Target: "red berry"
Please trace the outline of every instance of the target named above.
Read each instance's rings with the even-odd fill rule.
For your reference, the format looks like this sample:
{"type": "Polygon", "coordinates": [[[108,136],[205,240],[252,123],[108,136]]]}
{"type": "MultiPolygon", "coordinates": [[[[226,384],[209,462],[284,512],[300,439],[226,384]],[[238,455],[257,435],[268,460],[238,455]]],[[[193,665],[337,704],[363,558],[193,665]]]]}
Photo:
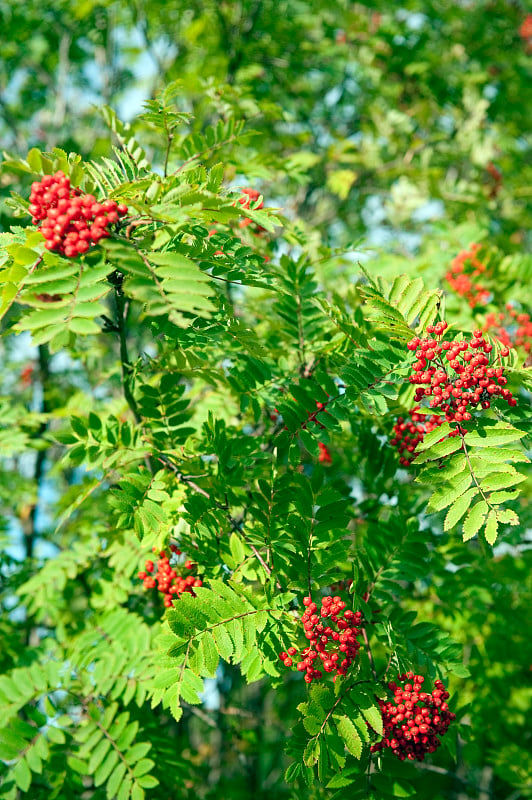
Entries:
{"type": "Polygon", "coordinates": [[[40,182],[34,182],[31,189],[29,210],[34,224],[42,222],[40,230],[46,240],[45,247],[50,250],[54,250],[67,257],[76,257],[85,253],[102,238],[109,237],[108,225],[117,223],[119,213],[127,214],[127,206],[119,206],[113,201],[105,201],[100,205],[92,195],[82,195],[77,189],[71,188],[69,178],[59,171],[53,175],[44,176],[40,182]]]}

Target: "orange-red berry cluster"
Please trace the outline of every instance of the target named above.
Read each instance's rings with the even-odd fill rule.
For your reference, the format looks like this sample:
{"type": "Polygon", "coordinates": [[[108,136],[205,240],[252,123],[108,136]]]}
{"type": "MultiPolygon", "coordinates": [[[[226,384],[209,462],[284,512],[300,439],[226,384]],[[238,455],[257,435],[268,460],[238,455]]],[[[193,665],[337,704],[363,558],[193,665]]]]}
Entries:
{"type": "MultiPolygon", "coordinates": [[[[260,198],[261,194],[259,191],[251,188],[244,188],[242,191],[243,196],[238,201],[245,209],[249,209],[252,202],[255,203],[260,198]]],[[[239,222],[239,226],[243,228],[249,225],[254,221],[250,218],[244,218],[239,222]]],[[[263,200],[253,210],[258,210],[264,207],[263,200]]],[[[263,226],[258,226],[258,230],[264,230],[263,226]]]]}
{"type": "MultiPolygon", "coordinates": [[[[504,368],[490,363],[490,355],[494,347],[483,337],[481,329],[474,330],[470,340],[440,341],[448,323],[441,322],[427,328],[427,333],[435,336],[424,338],[414,337],[407,345],[408,349],[415,352],[416,360],[413,365],[413,373],[409,378],[410,382],[417,385],[414,402],[419,403],[423,398],[430,398],[429,405],[433,408],[440,407],[445,413],[445,419],[449,422],[455,421],[460,423],[471,419],[471,414],[467,408],[479,405],[486,410],[493,400],[500,395],[510,406],[516,406],[516,401],[509,390],[505,388],[508,379],[504,376],[504,368]]],[[[510,353],[506,347],[500,351],[500,357],[507,357],[510,353]]]]}
{"type": "Polygon", "coordinates": [[[528,14],[523,21],[519,29],[519,35],[527,44],[531,44],[532,36],[532,14],[528,14]]]}
{"type": "Polygon", "coordinates": [[[327,446],[323,442],[318,442],[319,452],[318,459],[319,463],[330,465],[332,464],[332,457],[330,452],[327,446]]]}
{"type": "Polygon", "coordinates": [[[458,294],[465,297],[472,308],[478,305],[483,305],[488,301],[490,294],[489,290],[476,281],[479,276],[486,272],[487,266],[477,256],[482,246],[479,244],[472,244],[468,250],[461,251],[453,260],[449,270],[445,276],[452,289],[458,294]]]}
{"type": "Polygon", "coordinates": [[[390,440],[390,444],[398,448],[400,455],[399,462],[405,466],[409,465],[416,457],[415,451],[418,444],[423,441],[426,434],[443,424],[444,418],[441,416],[421,413],[419,406],[412,410],[407,418],[399,417],[393,427],[394,437],[390,440]]]}
{"type": "Polygon", "coordinates": [[[167,554],[164,550],[159,553],[159,558],[156,563],[148,558],[145,563],[145,571],[138,572],[138,578],[142,580],[145,588],[156,588],[163,596],[164,605],[168,608],[172,606],[173,600],[178,598],[185,592],[195,595],[194,588],[202,585],[202,579],[192,573],[183,577],[178,571],[194,570],[195,564],[188,559],[182,564],[177,564],[177,557],[181,555],[181,551],[174,545],[170,545],[170,551],[176,558],[172,559],[171,555],[167,554]],[[174,563],[170,564],[173,559],[174,563]]]}
{"type": "MultiPolygon", "coordinates": [[[[359,626],[362,620],[362,613],[345,609],[346,603],[338,596],[326,596],[322,598],[319,614],[317,605],[310,596],[302,598],[306,609],[301,618],[309,645],[300,651],[297,670],[305,673],[304,680],[309,684],[322,678],[323,672],[334,673],[334,681],[337,675],[346,675],[361,646],[357,639],[361,632],[359,626]],[[315,661],[321,661],[322,670],[315,667],[315,661]]],[[[294,664],[293,659],[298,653],[297,647],[292,646],[285,652],[279,653],[279,657],[285,666],[290,667],[294,664]]]]}
{"type": "Polygon", "coordinates": [[[496,313],[491,312],[486,315],[483,331],[488,331],[505,345],[517,348],[522,347],[528,354],[532,349],[532,321],[529,314],[518,312],[510,303],[506,307],[507,314],[502,312],[496,313]]]}
{"type": "Polygon", "coordinates": [[[67,257],[76,257],[86,252],[101,239],[109,236],[109,226],[117,223],[128,211],[127,206],[108,200],[99,203],[93,195],[83,194],[77,189],[71,187],[70,180],[61,170],[52,175],[45,175],[40,182],[33,182],[31,189],[29,211],[33,218],[32,223],[37,225],[41,222],[39,229],[45,238],[45,248],[55,251],[67,257]]]}
{"type": "Polygon", "coordinates": [[[371,751],[376,752],[388,747],[402,761],[406,759],[422,761],[427,753],[433,753],[441,744],[439,737],[446,733],[452,721],[456,719],[456,715],[450,711],[446,700],[450,697],[441,680],[435,680],[433,693],[422,692],[423,677],[412,672],[408,672],[397,677],[402,686],[390,681],[387,686],[394,696],[388,701],[379,700],[384,726],[383,740],[371,746],[371,751]]]}

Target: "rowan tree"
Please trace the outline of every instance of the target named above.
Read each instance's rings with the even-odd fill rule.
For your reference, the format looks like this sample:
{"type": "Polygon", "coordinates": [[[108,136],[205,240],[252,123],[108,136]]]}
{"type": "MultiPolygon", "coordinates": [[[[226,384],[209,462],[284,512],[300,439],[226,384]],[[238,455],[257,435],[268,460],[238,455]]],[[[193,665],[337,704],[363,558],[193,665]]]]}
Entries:
{"type": "Polygon", "coordinates": [[[526,72],[531,58],[526,14],[517,2],[334,4],[303,2],[67,4],[54,0],[45,6],[1,4],[7,37],[25,44],[7,48],[3,80],[9,90],[0,106],[3,127],[1,269],[2,368],[0,488],[4,550],[1,561],[0,796],[7,798],[243,798],[276,794],[281,798],[518,797],[528,793],[530,647],[525,626],[529,589],[530,276],[527,230],[526,72]]]}

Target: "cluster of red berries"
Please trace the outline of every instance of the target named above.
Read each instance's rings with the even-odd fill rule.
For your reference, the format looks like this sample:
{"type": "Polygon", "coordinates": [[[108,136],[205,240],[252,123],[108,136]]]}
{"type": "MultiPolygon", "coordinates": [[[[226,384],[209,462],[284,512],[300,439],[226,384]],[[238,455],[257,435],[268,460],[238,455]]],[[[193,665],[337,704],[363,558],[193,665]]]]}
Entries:
{"type": "Polygon", "coordinates": [[[116,224],[128,211],[128,207],[109,199],[99,203],[93,195],[82,194],[79,190],[71,187],[70,180],[61,170],[52,175],[45,175],[40,182],[33,182],[31,189],[29,211],[33,218],[32,223],[37,225],[41,222],[39,229],[45,238],[45,248],[58,252],[67,257],[76,257],[86,252],[101,239],[109,236],[109,225],[116,224]]]}
{"type": "Polygon", "coordinates": [[[532,44],[532,14],[528,14],[523,21],[520,26],[519,30],[519,34],[527,46],[527,52],[529,52],[532,44]]]}
{"type": "MultiPolygon", "coordinates": [[[[440,407],[445,413],[445,419],[449,422],[455,421],[460,423],[471,419],[471,414],[467,408],[479,405],[485,409],[489,408],[493,399],[500,396],[511,406],[516,406],[516,401],[508,389],[504,388],[508,381],[504,374],[504,368],[490,363],[490,355],[494,347],[483,337],[481,329],[474,330],[470,340],[439,341],[447,327],[447,322],[441,322],[427,328],[427,334],[433,334],[436,338],[427,337],[422,339],[415,337],[407,344],[408,349],[415,352],[416,360],[413,365],[413,374],[408,378],[411,383],[418,385],[415,394],[415,402],[419,403],[423,398],[431,398],[429,404],[433,408],[440,407]]],[[[508,347],[500,350],[500,357],[507,357],[509,353],[508,347]]]]}
{"type": "Polygon", "coordinates": [[[188,559],[182,564],[177,564],[181,551],[174,545],[170,545],[171,556],[167,554],[164,550],[159,553],[159,558],[156,564],[151,560],[145,560],[145,571],[138,572],[138,578],[143,581],[145,589],[156,588],[164,597],[164,606],[168,608],[172,606],[173,600],[178,598],[185,592],[195,595],[194,588],[202,585],[202,579],[192,573],[184,577],[176,570],[194,570],[195,564],[188,559]],[[171,560],[175,561],[172,566],[171,560]],[[176,558],[172,559],[172,554],[176,558]]]}
{"type": "Polygon", "coordinates": [[[486,272],[487,266],[477,256],[482,247],[480,244],[472,244],[468,250],[461,251],[452,261],[450,269],[445,276],[452,289],[458,294],[465,297],[472,308],[478,305],[484,305],[488,300],[491,293],[474,279],[486,272]]]}
{"type": "Polygon", "coordinates": [[[447,701],[449,694],[441,680],[435,680],[433,693],[422,692],[423,677],[412,672],[408,672],[397,677],[403,686],[399,686],[394,682],[389,682],[388,687],[394,695],[393,700],[379,700],[383,721],[384,733],[383,740],[371,746],[371,752],[377,752],[388,747],[402,761],[406,759],[423,761],[426,753],[432,753],[442,744],[437,736],[443,736],[447,731],[452,721],[456,719],[456,715],[449,711],[447,701]]]}
{"type": "MultiPolygon", "coordinates": [[[[251,188],[244,188],[242,191],[243,196],[238,201],[245,209],[249,209],[252,202],[255,203],[260,198],[261,194],[259,191],[251,188]]],[[[243,228],[249,225],[254,221],[250,218],[244,218],[239,222],[239,226],[243,228]]],[[[253,210],[258,210],[264,207],[263,200],[253,210]]],[[[262,226],[258,226],[256,230],[262,231],[266,230],[262,226]]]]}
{"type": "Polygon", "coordinates": [[[318,459],[319,463],[322,463],[328,465],[332,465],[332,457],[330,452],[327,446],[323,442],[318,442],[319,452],[318,459]]]}
{"type": "MultiPolygon", "coordinates": [[[[334,673],[334,681],[337,675],[346,675],[361,646],[357,639],[362,630],[358,627],[362,620],[362,612],[354,612],[348,609],[344,611],[346,604],[339,596],[326,596],[322,598],[319,614],[317,604],[313,602],[311,596],[302,599],[306,609],[301,618],[309,645],[299,652],[300,659],[296,670],[305,672],[304,679],[308,684],[323,677],[322,669],[315,669],[314,662],[319,659],[324,672],[334,673]],[[329,624],[324,624],[326,620],[330,620],[329,624]]],[[[297,648],[293,646],[278,654],[280,659],[286,667],[291,667],[294,663],[292,658],[298,654],[297,648]]]]}
{"type": "MultiPolygon", "coordinates": [[[[399,417],[393,427],[394,437],[390,440],[390,444],[398,448],[400,455],[399,461],[401,465],[407,466],[415,459],[416,455],[415,451],[418,444],[422,442],[426,434],[443,424],[444,420],[442,416],[421,413],[419,406],[412,410],[407,418],[399,417]]],[[[457,435],[458,431],[451,433],[457,435]]]]}
{"type": "Polygon", "coordinates": [[[532,349],[532,321],[529,314],[525,313],[519,313],[511,304],[507,304],[506,309],[506,314],[502,312],[496,313],[491,312],[486,315],[483,331],[488,331],[508,347],[523,348],[528,354],[532,349]]]}

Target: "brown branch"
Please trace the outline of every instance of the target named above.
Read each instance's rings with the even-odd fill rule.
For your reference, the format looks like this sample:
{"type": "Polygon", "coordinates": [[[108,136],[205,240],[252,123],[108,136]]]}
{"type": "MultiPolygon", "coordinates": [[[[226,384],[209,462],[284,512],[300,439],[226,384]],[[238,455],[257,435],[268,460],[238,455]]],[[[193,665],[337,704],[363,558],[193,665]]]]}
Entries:
{"type": "Polygon", "coordinates": [[[167,457],[159,453],[155,458],[174,472],[178,480],[182,481],[189,486],[197,493],[210,500],[214,505],[218,509],[226,512],[227,518],[233,530],[239,533],[250,548],[268,576],[271,576],[272,570],[264,560],[257,548],[249,540],[242,528],[242,522],[235,519],[230,515],[227,505],[222,504],[211,496],[211,494],[201,487],[190,477],[182,473],[177,466],[167,457]]]}
{"type": "Polygon", "coordinates": [[[191,476],[188,476],[182,473],[176,465],[167,457],[159,453],[157,456],[153,456],[154,458],[170,469],[175,473],[177,479],[182,482],[187,483],[195,492],[200,494],[208,499],[212,499],[210,494],[196,483],[194,481],[191,476]]]}
{"type": "Polygon", "coordinates": [[[377,673],[373,656],[369,641],[366,630],[364,626],[362,626],[362,634],[363,640],[365,645],[372,674],[375,681],[378,681],[377,673]]]}
{"type": "Polygon", "coordinates": [[[120,358],[122,377],[122,385],[125,399],[134,416],[136,422],[140,424],[142,420],[138,410],[138,406],[134,397],[131,384],[133,371],[133,368],[130,362],[128,353],[126,324],[129,307],[129,303],[126,299],[121,289],[121,282],[115,285],[116,319],[116,327],[119,337],[120,358]]]}
{"type": "MultiPolygon", "coordinates": [[[[33,556],[35,542],[38,536],[37,527],[37,518],[41,486],[44,475],[44,469],[48,448],[38,449],[34,468],[33,479],[36,485],[36,498],[31,507],[28,519],[28,526],[25,538],[25,554],[28,559],[33,556]]],[[[42,396],[40,412],[47,415],[50,410],[48,397],[50,372],[49,367],[49,353],[48,346],[44,344],[38,347],[39,375],[41,386],[42,396]]],[[[48,427],[48,422],[44,421],[35,434],[35,439],[42,438],[48,427]]]]}

